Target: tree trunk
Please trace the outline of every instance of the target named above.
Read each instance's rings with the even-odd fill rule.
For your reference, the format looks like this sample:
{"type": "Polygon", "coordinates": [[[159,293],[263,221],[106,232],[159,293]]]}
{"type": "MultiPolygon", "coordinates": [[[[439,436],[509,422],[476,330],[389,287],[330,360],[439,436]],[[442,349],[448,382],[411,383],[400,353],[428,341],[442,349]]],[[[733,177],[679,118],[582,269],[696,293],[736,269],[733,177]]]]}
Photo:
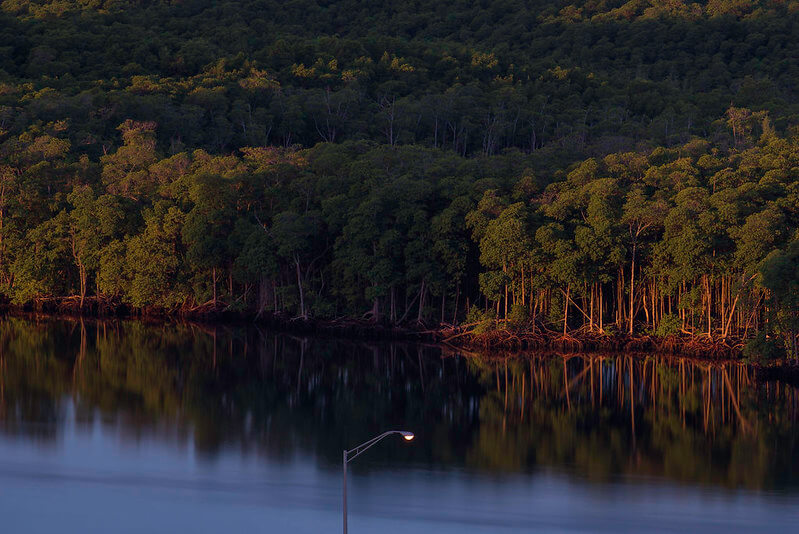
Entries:
{"type": "Polygon", "coordinates": [[[258,300],[258,310],[257,317],[260,317],[266,308],[268,304],[268,281],[265,275],[261,274],[260,278],[258,300]]]}
{"type": "Polygon", "coordinates": [[[216,267],[212,268],[212,274],[213,296],[213,304],[214,308],[216,308],[217,302],[217,276],[216,267]]]}
{"type": "Polygon", "coordinates": [[[304,295],[300,265],[299,258],[295,255],[294,259],[295,261],[297,281],[298,285],[300,302],[300,315],[303,319],[307,319],[304,303],[304,295]]]}
{"type": "Polygon", "coordinates": [[[390,288],[390,304],[389,319],[392,324],[396,324],[396,316],[395,293],[395,289],[393,285],[390,288]]]}
{"type": "Polygon", "coordinates": [[[423,309],[425,297],[425,282],[423,278],[421,285],[419,301],[418,313],[417,318],[417,322],[420,323],[422,322],[423,313],[423,309]]]}
{"type": "MultiPolygon", "coordinates": [[[[508,312],[508,287],[507,282],[504,286],[504,319],[507,320],[508,312]]],[[[503,260],[503,273],[507,274],[508,270],[507,265],[503,260]]]]}
{"type": "Polygon", "coordinates": [[[5,186],[0,187],[0,276],[2,276],[3,268],[4,257],[3,242],[4,234],[5,196],[5,186]]]}
{"type": "Polygon", "coordinates": [[[634,321],[634,284],[635,264],[637,244],[634,240],[633,244],[631,261],[630,282],[629,311],[629,316],[628,331],[629,335],[633,335],[634,321]]]}
{"type": "Polygon", "coordinates": [[[706,297],[706,309],[707,329],[707,333],[708,337],[712,337],[711,312],[711,291],[709,277],[703,274],[706,297]]]}
{"type": "Polygon", "coordinates": [[[79,266],[80,288],[80,309],[82,310],[84,306],[84,303],[87,290],[87,274],[85,266],[81,263],[79,266]]]}
{"type": "Polygon", "coordinates": [[[457,317],[459,300],[460,288],[460,282],[456,282],[456,292],[452,323],[454,325],[458,324],[457,323],[457,317]]]}
{"type": "Polygon", "coordinates": [[[604,333],[603,324],[603,289],[601,284],[599,284],[598,289],[599,294],[598,297],[598,309],[599,331],[600,333],[604,333]]]}

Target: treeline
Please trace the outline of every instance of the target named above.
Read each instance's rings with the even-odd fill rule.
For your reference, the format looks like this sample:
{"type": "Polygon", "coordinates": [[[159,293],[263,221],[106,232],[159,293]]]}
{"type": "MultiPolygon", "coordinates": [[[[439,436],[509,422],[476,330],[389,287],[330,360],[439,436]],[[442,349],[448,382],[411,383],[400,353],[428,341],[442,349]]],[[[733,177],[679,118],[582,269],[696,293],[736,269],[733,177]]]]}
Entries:
{"type": "Polygon", "coordinates": [[[514,1],[381,3],[344,1],[101,1],[4,0],[0,12],[0,293],[18,306],[74,299],[75,305],[201,313],[224,310],[318,318],[361,317],[379,322],[512,324],[556,330],[566,337],[572,331],[701,335],[721,338],[758,337],[760,352],[773,350],[774,332],[795,352],[796,308],[796,145],[799,14],[796,1],[514,1]]]}
{"type": "Polygon", "coordinates": [[[73,297],[76,307],[91,302],[184,313],[226,310],[279,313],[306,318],[361,317],[394,324],[486,321],[570,331],[703,335],[715,337],[750,337],[761,331],[780,332],[792,347],[796,329],[799,202],[799,138],[775,135],[766,115],[732,107],[727,113],[729,150],[697,138],[682,146],[587,159],[549,176],[536,171],[537,157],[514,151],[491,157],[463,158],[451,152],[416,146],[377,145],[366,141],[319,145],[307,150],[256,146],[220,156],[197,150],[168,156],[158,153],[155,124],[127,121],[120,126],[122,147],[96,160],[72,157],[62,123],[33,129],[0,145],[4,165],[0,169],[0,290],[16,305],[73,297]]]}
{"type": "Polygon", "coordinates": [[[462,155],[493,155],[511,147],[526,152],[541,151],[563,163],[590,156],[656,146],[680,146],[694,137],[723,136],[724,124],[717,120],[730,105],[769,112],[778,132],[799,121],[796,89],[799,30],[796,0],[681,1],[623,0],[585,1],[515,0],[443,3],[426,1],[391,3],[298,0],[290,3],[264,0],[104,1],[4,0],[0,9],[0,130],[19,136],[32,124],[67,120],[73,149],[96,159],[118,145],[115,127],[127,119],[158,122],[158,145],[167,154],[200,148],[216,154],[250,146],[288,146],[367,139],[390,145],[409,144],[452,150],[462,155]]]}

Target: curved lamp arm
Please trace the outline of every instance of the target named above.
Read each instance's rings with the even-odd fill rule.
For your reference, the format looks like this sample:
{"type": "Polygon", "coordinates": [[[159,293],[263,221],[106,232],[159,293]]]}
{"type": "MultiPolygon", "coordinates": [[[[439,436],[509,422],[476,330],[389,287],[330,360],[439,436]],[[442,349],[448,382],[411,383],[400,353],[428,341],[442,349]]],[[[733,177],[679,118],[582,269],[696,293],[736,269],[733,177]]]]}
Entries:
{"type": "Polygon", "coordinates": [[[383,433],[365,442],[350,450],[343,450],[343,515],[343,534],[347,534],[348,530],[347,521],[347,467],[348,463],[386,437],[393,434],[400,434],[406,441],[410,441],[414,439],[414,433],[407,431],[392,430],[383,433]]]}
{"type": "Polygon", "coordinates": [[[348,463],[386,437],[393,434],[399,434],[407,441],[412,441],[415,435],[411,432],[407,431],[392,430],[383,433],[365,442],[350,450],[345,451],[346,462],[348,463]]]}

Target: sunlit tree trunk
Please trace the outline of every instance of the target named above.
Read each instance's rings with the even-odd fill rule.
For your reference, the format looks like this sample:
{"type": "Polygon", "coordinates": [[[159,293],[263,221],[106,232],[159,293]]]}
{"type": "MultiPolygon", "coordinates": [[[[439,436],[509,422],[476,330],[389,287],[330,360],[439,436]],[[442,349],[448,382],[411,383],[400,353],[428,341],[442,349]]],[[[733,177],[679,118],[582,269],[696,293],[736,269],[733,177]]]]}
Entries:
{"type": "Polygon", "coordinates": [[[711,290],[709,277],[707,275],[703,275],[704,282],[704,286],[706,298],[706,310],[707,332],[707,336],[712,337],[711,314],[712,294],[711,290]]]}
{"type": "Polygon", "coordinates": [[[599,292],[598,299],[598,309],[599,331],[600,333],[604,333],[603,322],[603,291],[602,284],[598,284],[598,291],[599,292]]]}
{"type": "Polygon", "coordinates": [[[304,301],[304,292],[303,288],[301,271],[300,266],[299,258],[296,254],[294,257],[296,270],[296,274],[299,293],[300,303],[300,315],[303,319],[307,318],[304,301]]]}
{"type": "Polygon", "coordinates": [[[452,324],[454,325],[457,324],[457,318],[459,301],[460,291],[460,282],[459,280],[456,284],[456,291],[454,307],[452,324]]]}
{"type": "Polygon", "coordinates": [[[217,303],[217,276],[216,267],[212,268],[212,287],[213,285],[212,292],[213,296],[212,298],[213,306],[216,307],[217,303]]]}
{"type": "MultiPolygon", "coordinates": [[[[508,320],[507,319],[508,313],[508,286],[506,283],[504,286],[504,319],[508,320]]],[[[503,264],[503,272],[507,274],[507,265],[503,264]]]]}
{"type": "Polygon", "coordinates": [[[629,311],[628,333],[632,336],[634,325],[634,300],[635,270],[637,243],[634,239],[631,258],[630,279],[629,311]]]}

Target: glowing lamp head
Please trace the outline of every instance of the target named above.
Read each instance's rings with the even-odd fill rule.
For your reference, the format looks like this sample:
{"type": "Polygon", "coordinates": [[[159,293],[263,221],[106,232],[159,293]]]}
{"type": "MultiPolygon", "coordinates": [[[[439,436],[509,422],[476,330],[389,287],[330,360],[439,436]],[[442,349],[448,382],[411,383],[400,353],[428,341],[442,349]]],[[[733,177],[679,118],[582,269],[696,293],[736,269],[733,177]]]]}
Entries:
{"type": "Polygon", "coordinates": [[[401,431],[403,432],[400,432],[402,436],[406,441],[410,441],[414,439],[415,435],[411,432],[405,431],[401,431]]]}

